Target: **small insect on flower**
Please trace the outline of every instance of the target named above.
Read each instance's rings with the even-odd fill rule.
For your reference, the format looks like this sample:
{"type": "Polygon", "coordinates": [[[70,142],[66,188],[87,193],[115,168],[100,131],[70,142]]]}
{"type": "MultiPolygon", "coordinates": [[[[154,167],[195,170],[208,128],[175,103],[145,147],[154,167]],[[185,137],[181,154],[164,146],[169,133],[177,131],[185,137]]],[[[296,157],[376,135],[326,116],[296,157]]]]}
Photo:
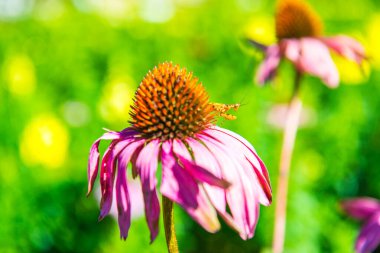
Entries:
{"type": "Polygon", "coordinates": [[[241,104],[240,103],[232,104],[213,103],[209,103],[212,107],[213,111],[217,112],[218,114],[218,116],[222,117],[228,120],[235,120],[237,117],[234,115],[227,113],[228,111],[232,109],[235,111],[236,111],[240,108],[241,104]]]}

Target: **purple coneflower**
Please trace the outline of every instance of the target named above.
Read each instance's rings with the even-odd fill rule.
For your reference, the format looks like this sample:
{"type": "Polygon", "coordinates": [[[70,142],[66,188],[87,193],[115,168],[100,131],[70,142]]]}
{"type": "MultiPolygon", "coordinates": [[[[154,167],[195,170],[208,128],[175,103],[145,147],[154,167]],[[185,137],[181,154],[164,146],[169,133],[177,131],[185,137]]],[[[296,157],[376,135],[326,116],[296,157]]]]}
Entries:
{"type": "Polygon", "coordinates": [[[375,199],[366,197],[364,198],[358,198],[346,200],[342,202],[342,206],[346,213],[347,213],[354,218],[365,221],[365,223],[360,232],[357,239],[355,247],[356,252],[361,253],[366,253],[374,251],[380,244],[380,202],[375,199]]]}
{"type": "Polygon", "coordinates": [[[265,46],[255,41],[249,40],[253,45],[265,52],[265,57],[264,61],[259,67],[256,77],[256,82],[263,84],[271,80],[275,75],[278,67],[282,59],[285,58],[291,61],[299,73],[307,73],[320,78],[328,87],[336,87],[339,83],[339,73],[331,57],[329,49],[346,58],[354,61],[360,64],[366,58],[363,46],[358,42],[352,38],[344,35],[340,35],[331,37],[322,37],[322,24],[317,14],[302,0],[280,0],[277,8],[275,21],[276,29],[277,43],[269,46],[265,46]]]}
{"type": "Polygon", "coordinates": [[[126,169],[128,164],[132,163],[132,177],[140,177],[145,207],[145,214],[150,233],[151,243],[155,239],[158,233],[160,206],[157,194],[157,180],[156,173],[159,162],[161,162],[162,174],[160,191],[163,196],[164,216],[166,201],[172,201],[178,204],[197,222],[207,231],[214,232],[220,229],[217,213],[224,219],[226,223],[236,230],[244,240],[253,237],[259,214],[259,204],[270,205],[272,194],[267,169],[252,146],[243,138],[235,133],[213,125],[214,113],[205,89],[192,74],[170,63],[163,63],[148,73],[141,83],[135,94],[134,103],[131,107],[131,126],[119,132],[108,131],[94,143],[90,151],[88,170],[88,193],[90,193],[98,173],[99,154],[98,145],[101,140],[112,140],[101,161],[100,178],[101,191],[100,220],[109,213],[115,190],[118,210],[118,222],[122,239],[127,237],[130,224],[130,202],[126,169]]]}

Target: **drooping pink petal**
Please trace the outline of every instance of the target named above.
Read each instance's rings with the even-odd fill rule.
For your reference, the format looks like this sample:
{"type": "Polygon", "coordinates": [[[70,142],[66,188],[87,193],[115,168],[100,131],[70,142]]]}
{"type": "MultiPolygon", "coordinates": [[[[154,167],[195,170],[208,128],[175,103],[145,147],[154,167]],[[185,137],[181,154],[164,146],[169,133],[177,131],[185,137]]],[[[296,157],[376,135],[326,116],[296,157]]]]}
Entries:
{"type": "Polygon", "coordinates": [[[179,160],[183,165],[184,169],[186,169],[193,177],[195,179],[203,183],[205,183],[223,188],[227,188],[230,184],[225,180],[219,178],[207,169],[210,165],[203,167],[197,164],[196,161],[192,161],[192,157],[186,147],[181,141],[177,140],[173,140],[173,148],[179,160]]]}
{"type": "Polygon", "coordinates": [[[262,84],[264,84],[272,79],[275,75],[277,69],[280,62],[281,57],[280,53],[280,49],[277,45],[273,45],[266,48],[264,61],[260,65],[257,71],[256,77],[255,78],[257,83],[262,84]]]}
{"type": "Polygon", "coordinates": [[[366,223],[361,230],[356,242],[355,248],[358,253],[364,253],[373,252],[380,244],[380,211],[379,211],[372,215],[372,216],[366,223]]]}
{"type": "Polygon", "coordinates": [[[380,202],[377,200],[372,198],[366,197],[362,197],[364,198],[358,198],[350,199],[346,200],[341,203],[342,207],[346,213],[353,217],[361,220],[366,219],[367,219],[377,211],[380,211],[380,202]]]}
{"type": "Polygon", "coordinates": [[[144,141],[142,140],[139,141],[135,139],[133,135],[129,136],[125,136],[123,140],[113,140],[109,147],[106,151],[103,157],[101,166],[100,177],[101,192],[102,198],[101,196],[100,211],[99,220],[102,220],[109,212],[112,206],[113,196],[112,191],[113,193],[113,188],[115,175],[116,159],[120,152],[127,146],[131,143],[134,142],[139,145],[144,141]]]}
{"type": "Polygon", "coordinates": [[[150,230],[150,242],[152,243],[156,237],[158,233],[158,226],[160,211],[159,201],[157,196],[156,183],[157,185],[156,173],[158,162],[158,157],[160,149],[160,142],[156,139],[150,142],[143,148],[141,150],[136,160],[135,166],[140,176],[143,191],[145,212],[147,223],[150,230]]]}
{"type": "Polygon", "coordinates": [[[99,155],[99,151],[98,147],[101,140],[112,140],[120,138],[120,134],[117,132],[110,132],[112,131],[104,133],[99,139],[98,139],[94,142],[90,150],[88,165],[88,188],[87,197],[91,192],[98,173],[99,155]]]}
{"type": "Polygon", "coordinates": [[[168,198],[182,206],[187,213],[206,230],[213,233],[220,229],[220,224],[217,218],[216,212],[209,201],[207,196],[201,184],[198,184],[189,172],[178,164],[174,156],[173,147],[171,141],[165,141],[162,146],[162,172],[161,193],[168,198]]]}
{"type": "Polygon", "coordinates": [[[366,55],[364,47],[357,41],[354,39],[350,37],[342,35],[338,35],[338,36],[323,38],[320,40],[323,42],[330,48],[340,55],[359,64],[364,60],[362,59],[366,59],[366,55]]]}
{"type": "Polygon", "coordinates": [[[258,188],[260,200],[260,203],[264,205],[270,205],[272,198],[272,192],[268,172],[264,164],[259,157],[256,152],[252,145],[241,136],[231,131],[216,126],[206,130],[205,133],[207,133],[211,136],[228,146],[232,149],[242,154],[240,162],[246,166],[242,167],[245,169],[254,169],[251,171],[247,170],[245,172],[252,184],[255,184],[255,180],[257,179],[260,185],[258,188]]]}
{"type": "MultiPolygon", "coordinates": [[[[204,168],[207,168],[211,173],[219,178],[223,178],[220,166],[224,166],[218,164],[218,162],[208,148],[197,140],[188,137],[187,141],[192,150],[195,161],[198,165],[204,168]]],[[[226,194],[224,189],[216,186],[205,184],[204,187],[207,194],[212,204],[216,209],[218,213],[230,227],[237,231],[239,234],[243,233],[239,227],[235,222],[230,214],[226,211],[226,194]]]]}
{"type": "Polygon", "coordinates": [[[108,214],[112,205],[113,193],[113,183],[114,179],[115,167],[113,160],[112,153],[114,146],[117,141],[113,141],[105,152],[103,156],[102,161],[100,173],[101,197],[100,210],[100,214],[98,219],[101,220],[108,214]]]}
{"type": "Polygon", "coordinates": [[[131,215],[131,211],[130,196],[128,190],[127,180],[126,175],[126,167],[135,151],[137,147],[141,145],[143,141],[138,141],[130,143],[128,146],[127,145],[118,157],[118,171],[116,179],[116,185],[115,189],[116,193],[116,198],[118,214],[118,222],[120,233],[121,238],[125,240],[127,238],[130,225],[131,215]]]}
{"type": "Polygon", "coordinates": [[[255,227],[257,223],[259,213],[258,202],[258,195],[257,184],[252,184],[244,174],[242,166],[235,157],[236,153],[228,147],[217,140],[206,135],[198,135],[205,144],[213,152],[214,156],[219,162],[218,162],[221,166],[223,177],[231,183],[231,186],[225,190],[227,202],[235,222],[242,232],[240,234],[241,238],[245,240],[252,237],[254,234],[255,227]]]}
{"type": "Polygon", "coordinates": [[[337,69],[332,59],[329,51],[326,45],[317,39],[313,38],[303,38],[298,40],[294,39],[283,41],[285,49],[285,55],[288,59],[294,63],[298,70],[302,73],[308,73],[317,77],[321,78],[322,81],[331,88],[337,87],[339,83],[339,74],[337,69]]]}

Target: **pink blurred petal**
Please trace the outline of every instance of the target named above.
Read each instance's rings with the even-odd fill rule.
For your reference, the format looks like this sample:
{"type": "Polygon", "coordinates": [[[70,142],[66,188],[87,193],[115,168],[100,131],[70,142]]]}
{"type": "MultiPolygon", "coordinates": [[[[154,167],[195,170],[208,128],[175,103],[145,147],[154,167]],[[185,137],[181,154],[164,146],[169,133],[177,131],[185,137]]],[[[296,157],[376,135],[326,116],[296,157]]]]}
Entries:
{"type": "Polygon", "coordinates": [[[98,139],[94,142],[90,150],[88,165],[88,188],[87,197],[91,192],[98,173],[99,155],[99,151],[98,147],[101,140],[109,140],[118,139],[120,136],[120,134],[116,132],[106,132],[98,139]]]}
{"type": "MultiPolygon", "coordinates": [[[[188,171],[180,166],[177,162],[174,156],[173,147],[171,141],[167,141],[162,144],[162,174],[161,193],[168,198],[182,206],[186,212],[206,230],[213,233],[220,229],[220,225],[215,210],[210,203],[206,194],[202,186],[197,184],[197,183],[188,171]]],[[[178,152],[175,149],[174,152],[178,152]]]]}
{"type": "Polygon", "coordinates": [[[299,59],[301,55],[301,44],[299,39],[285,39],[281,41],[280,44],[281,51],[283,51],[285,56],[286,57],[291,61],[294,63],[299,61],[299,59]]]}
{"type": "Polygon", "coordinates": [[[285,53],[286,57],[294,63],[298,70],[302,73],[308,73],[317,77],[321,78],[324,83],[331,88],[337,87],[339,83],[339,74],[337,69],[332,59],[329,51],[326,45],[317,39],[311,38],[304,38],[297,40],[287,40],[285,48],[285,53]]]}
{"type": "Polygon", "coordinates": [[[373,215],[372,216],[363,227],[357,239],[356,243],[355,248],[358,253],[366,253],[374,251],[380,244],[380,211],[379,211],[373,215]]]}
{"type": "Polygon", "coordinates": [[[247,170],[248,175],[251,175],[249,178],[254,185],[255,181],[253,180],[257,179],[261,187],[258,187],[259,194],[260,198],[260,203],[264,205],[270,205],[272,198],[272,192],[268,173],[266,168],[264,164],[259,157],[256,152],[252,145],[242,137],[234,132],[216,126],[204,132],[208,133],[216,139],[223,142],[227,146],[233,146],[233,150],[235,150],[239,153],[245,155],[240,157],[240,163],[244,164],[244,169],[248,168],[252,168],[254,173],[252,176],[251,172],[247,170]]]}
{"type": "Polygon", "coordinates": [[[148,225],[150,232],[150,242],[152,243],[156,237],[158,233],[158,225],[160,210],[156,187],[157,181],[156,177],[156,173],[158,162],[158,156],[160,149],[160,144],[159,140],[155,139],[148,143],[140,152],[136,160],[136,167],[140,175],[144,199],[145,207],[145,212],[148,225]]]}
{"type": "Polygon", "coordinates": [[[362,197],[364,198],[357,198],[345,200],[341,203],[342,207],[346,213],[353,217],[361,220],[366,219],[367,219],[377,211],[380,211],[380,203],[377,199],[366,197],[362,197]]]}
{"type": "Polygon", "coordinates": [[[263,84],[269,81],[274,77],[279,64],[281,59],[280,50],[278,46],[279,45],[273,45],[266,48],[264,61],[261,63],[257,71],[256,78],[255,78],[257,83],[262,84],[263,84]]]}
{"type": "Polygon", "coordinates": [[[131,215],[131,211],[130,196],[128,190],[127,180],[126,175],[126,169],[129,162],[137,147],[141,146],[143,141],[137,141],[131,143],[127,146],[125,148],[120,155],[118,161],[118,173],[116,179],[116,185],[115,189],[116,193],[116,198],[118,214],[118,221],[120,232],[121,238],[125,240],[127,238],[130,225],[131,215]]]}
{"type": "Polygon", "coordinates": [[[320,39],[323,42],[330,48],[340,55],[359,64],[364,60],[362,59],[366,59],[366,56],[364,48],[359,42],[352,38],[347,36],[341,35],[325,38],[320,39]]]}
{"type": "Polygon", "coordinates": [[[203,183],[205,183],[223,188],[227,188],[230,184],[226,181],[218,177],[209,171],[207,170],[210,165],[203,167],[199,166],[196,162],[192,161],[192,158],[189,152],[186,147],[181,141],[177,140],[173,140],[173,147],[177,156],[185,169],[197,180],[203,183]]]}

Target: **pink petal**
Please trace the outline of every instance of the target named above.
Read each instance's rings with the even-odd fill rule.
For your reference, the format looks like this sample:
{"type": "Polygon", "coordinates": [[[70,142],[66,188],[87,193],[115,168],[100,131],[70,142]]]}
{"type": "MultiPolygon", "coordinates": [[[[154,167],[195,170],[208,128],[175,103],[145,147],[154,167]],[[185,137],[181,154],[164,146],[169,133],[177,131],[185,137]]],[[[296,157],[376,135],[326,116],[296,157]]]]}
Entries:
{"type": "Polygon", "coordinates": [[[374,214],[368,222],[363,226],[362,230],[361,230],[356,242],[355,248],[358,253],[365,253],[374,251],[380,244],[380,211],[378,211],[378,212],[374,214]]]}
{"type": "Polygon", "coordinates": [[[226,129],[220,128],[216,126],[205,131],[207,133],[211,136],[223,143],[227,146],[231,146],[237,153],[241,152],[244,156],[241,156],[240,164],[244,164],[243,168],[248,169],[250,168],[254,170],[252,171],[247,170],[246,173],[252,184],[256,183],[255,180],[257,179],[261,187],[258,187],[260,203],[264,205],[270,205],[272,198],[272,191],[269,177],[268,172],[264,164],[257,154],[255,150],[251,144],[239,135],[233,132],[226,129]],[[250,173],[254,172],[254,174],[250,173]]]}
{"type": "Polygon", "coordinates": [[[362,59],[366,59],[366,56],[364,48],[359,42],[352,38],[347,36],[342,35],[338,35],[340,36],[336,36],[327,38],[322,38],[321,41],[323,42],[330,48],[340,55],[355,62],[359,64],[364,60],[362,59]]]}
{"type": "Polygon", "coordinates": [[[275,75],[277,69],[280,62],[281,57],[280,52],[278,45],[273,45],[266,48],[265,57],[264,61],[260,65],[257,71],[256,78],[255,78],[257,83],[262,84],[263,84],[271,80],[275,75]]]}
{"type": "Polygon", "coordinates": [[[135,165],[139,173],[141,181],[144,199],[145,211],[146,218],[150,232],[150,242],[152,243],[156,237],[158,233],[158,226],[160,211],[159,201],[158,200],[156,188],[157,181],[156,177],[156,173],[158,162],[158,157],[160,148],[160,144],[158,140],[152,140],[141,150],[136,160],[136,164],[135,165]]]}
{"type": "MultiPolygon", "coordinates": [[[[194,157],[196,163],[200,166],[208,169],[211,173],[219,178],[222,178],[222,172],[220,166],[215,158],[209,149],[204,145],[198,141],[188,137],[187,141],[193,152],[194,157]]],[[[204,187],[207,194],[212,204],[216,209],[218,213],[230,227],[237,231],[239,234],[243,233],[226,209],[226,194],[224,189],[211,185],[205,184],[204,187]]]]}
{"type": "Polygon", "coordinates": [[[380,202],[375,199],[366,197],[361,198],[349,199],[342,202],[342,207],[346,213],[353,217],[361,220],[366,219],[367,219],[377,211],[380,211],[380,202]]]}
{"type": "Polygon", "coordinates": [[[209,165],[203,165],[204,167],[197,165],[196,161],[192,161],[192,157],[186,147],[182,142],[183,141],[175,140],[173,142],[173,147],[177,156],[185,169],[188,171],[193,178],[203,183],[205,183],[223,188],[227,188],[230,184],[226,181],[218,177],[208,170],[209,165]]]}
{"type": "Polygon", "coordinates": [[[283,45],[285,51],[285,55],[289,60],[293,62],[299,71],[304,73],[308,73],[317,77],[321,78],[323,82],[331,88],[337,87],[339,83],[339,74],[337,69],[332,59],[329,51],[325,44],[317,39],[311,38],[303,38],[298,40],[294,39],[290,40],[284,40],[283,45]]]}
{"type": "Polygon", "coordinates": [[[116,142],[117,141],[113,141],[110,145],[108,149],[106,151],[102,159],[101,169],[100,173],[101,197],[100,209],[100,214],[98,219],[101,220],[108,214],[112,205],[113,193],[113,185],[115,169],[115,165],[113,161],[112,152],[116,142]]]}
{"type": "Polygon", "coordinates": [[[130,226],[131,214],[130,196],[129,195],[126,176],[126,167],[135,151],[137,147],[139,147],[142,143],[142,141],[137,141],[129,144],[121,153],[118,160],[118,173],[116,179],[116,198],[118,213],[118,222],[120,231],[120,235],[122,239],[126,239],[128,235],[128,231],[130,226]]]}
{"type": "Polygon", "coordinates": [[[220,225],[215,210],[210,203],[202,186],[197,184],[197,183],[190,173],[179,165],[176,160],[173,153],[173,147],[171,141],[163,142],[162,149],[162,174],[161,193],[168,198],[182,206],[186,212],[206,230],[213,233],[220,229],[220,225]]]}
{"type": "Polygon", "coordinates": [[[236,153],[227,146],[212,138],[206,135],[199,135],[199,136],[205,144],[213,152],[214,156],[218,161],[222,170],[223,178],[231,182],[231,186],[226,191],[226,198],[234,220],[242,233],[240,233],[241,238],[245,240],[253,236],[259,213],[258,205],[257,184],[251,184],[249,178],[244,174],[242,165],[239,162],[239,160],[235,159],[236,153]]]}
{"type": "Polygon", "coordinates": [[[99,156],[99,152],[98,147],[101,140],[111,140],[120,138],[120,134],[116,132],[109,132],[105,133],[98,139],[94,142],[90,150],[89,160],[88,163],[88,188],[87,197],[91,192],[98,173],[99,156]]]}
{"type": "Polygon", "coordinates": [[[129,136],[129,138],[124,139],[120,141],[118,140],[114,140],[106,151],[102,160],[101,170],[100,175],[101,175],[100,180],[101,189],[102,195],[100,207],[101,211],[100,212],[99,220],[102,220],[109,212],[112,206],[113,194],[112,194],[115,175],[116,158],[123,149],[131,143],[136,142],[134,145],[140,145],[144,141],[135,141],[133,136],[129,136]]]}

